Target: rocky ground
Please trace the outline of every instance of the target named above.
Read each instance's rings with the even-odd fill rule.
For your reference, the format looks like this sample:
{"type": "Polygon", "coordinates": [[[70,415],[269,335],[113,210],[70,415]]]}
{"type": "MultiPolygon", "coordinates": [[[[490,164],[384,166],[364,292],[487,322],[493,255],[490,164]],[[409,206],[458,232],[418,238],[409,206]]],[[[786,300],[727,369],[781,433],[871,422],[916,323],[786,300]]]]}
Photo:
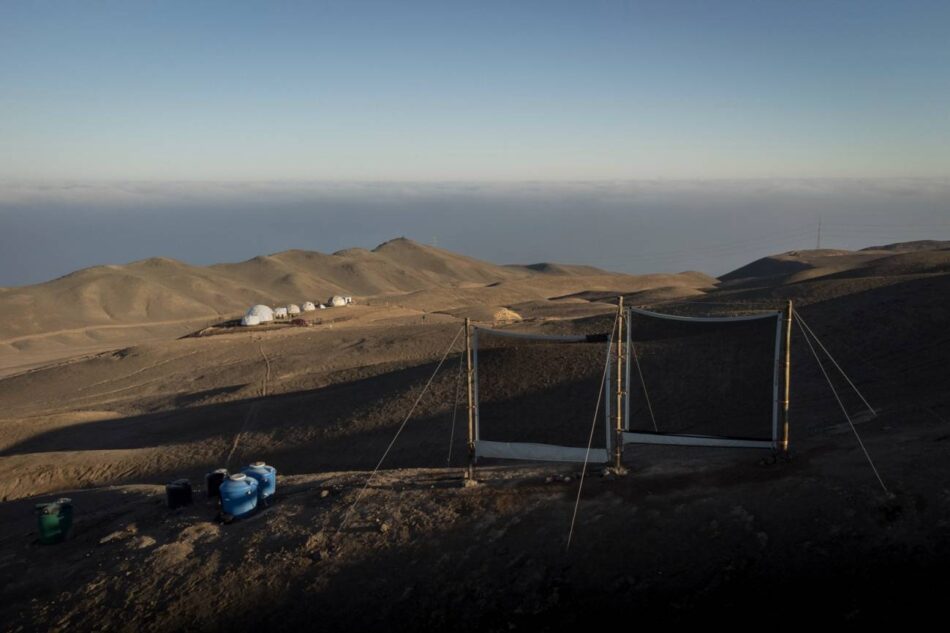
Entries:
{"type": "MultiPolygon", "coordinates": [[[[631,446],[626,451],[627,476],[602,476],[600,465],[591,466],[581,488],[580,466],[484,462],[478,469],[479,486],[462,486],[465,451],[464,410],[456,412],[463,304],[447,311],[440,302],[428,312],[397,297],[343,309],[346,316],[309,327],[226,332],[208,336],[157,341],[56,362],[0,379],[0,517],[5,528],[0,538],[0,620],[5,630],[390,630],[551,630],[615,622],[793,624],[916,622],[939,614],[941,581],[950,556],[950,489],[946,462],[950,397],[944,378],[950,347],[945,250],[902,257],[889,269],[879,251],[841,261],[830,254],[783,256],[697,295],[650,307],[673,313],[708,314],[781,307],[790,297],[877,412],[873,417],[837,373],[834,381],[887,490],[879,481],[799,333],[793,339],[792,455],[777,459],[769,451],[631,446]],[[211,468],[236,466],[261,458],[279,468],[278,496],[272,505],[253,517],[223,525],[201,492],[189,508],[168,510],[163,483],[184,475],[197,484],[211,468]],[[77,509],[72,535],[58,546],[38,544],[33,504],[68,495],[77,509]],[[375,476],[371,473],[445,354],[446,359],[375,476]],[[570,548],[566,546],[579,491],[580,500],[570,548]]],[[[601,332],[609,329],[614,309],[603,289],[578,298],[562,288],[547,298],[505,304],[520,317],[500,327],[547,333],[601,332]]],[[[514,362],[503,399],[573,391],[514,362]]]]}

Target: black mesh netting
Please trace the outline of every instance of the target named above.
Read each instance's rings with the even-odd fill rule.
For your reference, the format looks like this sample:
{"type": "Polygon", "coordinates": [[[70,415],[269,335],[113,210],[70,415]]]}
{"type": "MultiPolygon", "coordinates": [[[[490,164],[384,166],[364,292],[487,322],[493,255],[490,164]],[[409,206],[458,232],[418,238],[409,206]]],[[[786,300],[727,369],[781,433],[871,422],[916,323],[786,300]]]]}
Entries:
{"type": "Polygon", "coordinates": [[[630,365],[628,426],[630,431],[714,436],[762,440],[771,440],[773,418],[776,321],[775,317],[744,321],[713,322],[677,321],[631,312],[627,325],[631,342],[642,372],[642,385],[637,365],[631,355],[630,365]],[[655,418],[656,430],[648,408],[647,395],[655,418]]]}
{"type": "MultiPolygon", "coordinates": [[[[571,447],[587,447],[608,353],[608,335],[594,335],[581,342],[569,342],[499,336],[488,330],[478,330],[477,379],[480,440],[537,443],[571,447]]],[[[604,448],[606,444],[604,403],[601,397],[592,448],[604,448]]]]}

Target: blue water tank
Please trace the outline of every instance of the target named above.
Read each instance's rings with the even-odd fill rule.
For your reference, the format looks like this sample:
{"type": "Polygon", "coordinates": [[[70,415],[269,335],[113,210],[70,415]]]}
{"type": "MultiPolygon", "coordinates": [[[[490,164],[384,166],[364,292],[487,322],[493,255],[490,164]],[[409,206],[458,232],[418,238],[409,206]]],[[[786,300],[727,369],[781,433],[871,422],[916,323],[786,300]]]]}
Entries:
{"type": "Polygon", "coordinates": [[[223,512],[237,518],[245,516],[254,511],[258,502],[258,481],[240,472],[229,476],[219,487],[223,512]]]}
{"type": "Polygon", "coordinates": [[[248,476],[257,480],[259,484],[258,495],[261,500],[267,499],[276,492],[276,469],[272,466],[267,465],[263,462],[258,461],[253,463],[248,466],[243,468],[242,472],[248,476]]]}

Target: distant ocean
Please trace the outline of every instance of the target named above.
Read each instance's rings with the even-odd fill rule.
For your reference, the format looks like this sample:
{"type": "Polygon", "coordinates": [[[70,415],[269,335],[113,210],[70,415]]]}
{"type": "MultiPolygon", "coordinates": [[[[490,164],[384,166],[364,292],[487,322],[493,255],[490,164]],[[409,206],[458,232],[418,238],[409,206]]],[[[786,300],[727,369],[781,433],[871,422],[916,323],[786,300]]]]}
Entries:
{"type": "Polygon", "coordinates": [[[821,247],[854,249],[898,241],[950,238],[950,179],[775,180],[731,181],[630,181],[549,183],[326,183],[304,182],[209,183],[0,183],[0,286],[17,286],[45,281],[91,265],[118,264],[154,256],[169,257],[200,265],[244,259],[293,248],[330,252],[351,247],[371,248],[398,235],[496,263],[532,263],[544,261],[584,264],[633,273],[700,270],[717,276],[766,254],[816,247],[821,221],[821,247]]]}

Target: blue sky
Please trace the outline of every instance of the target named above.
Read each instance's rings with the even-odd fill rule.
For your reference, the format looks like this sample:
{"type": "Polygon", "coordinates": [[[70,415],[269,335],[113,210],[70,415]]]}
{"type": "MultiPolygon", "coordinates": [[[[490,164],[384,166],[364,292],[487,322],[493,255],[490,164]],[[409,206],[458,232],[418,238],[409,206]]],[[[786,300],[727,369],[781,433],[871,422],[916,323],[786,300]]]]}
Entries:
{"type": "Polygon", "coordinates": [[[0,14],[0,180],[251,180],[494,181],[672,178],[877,177],[946,177],[950,163],[950,2],[902,2],[362,2],[3,2],[0,14]]]}
{"type": "Polygon", "coordinates": [[[819,217],[824,221],[823,246],[853,248],[905,240],[950,237],[950,2],[811,1],[505,2],[403,2],[9,1],[0,3],[0,287],[38,282],[83,267],[166,255],[201,265],[292,248],[332,251],[352,246],[372,247],[399,234],[499,263],[574,262],[637,273],[699,269],[716,275],[770,253],[814,247],[819,217]]]}

